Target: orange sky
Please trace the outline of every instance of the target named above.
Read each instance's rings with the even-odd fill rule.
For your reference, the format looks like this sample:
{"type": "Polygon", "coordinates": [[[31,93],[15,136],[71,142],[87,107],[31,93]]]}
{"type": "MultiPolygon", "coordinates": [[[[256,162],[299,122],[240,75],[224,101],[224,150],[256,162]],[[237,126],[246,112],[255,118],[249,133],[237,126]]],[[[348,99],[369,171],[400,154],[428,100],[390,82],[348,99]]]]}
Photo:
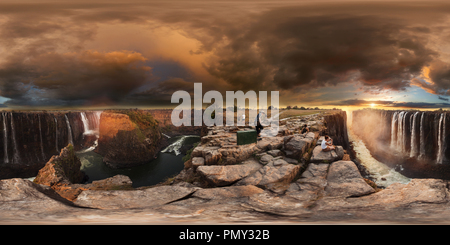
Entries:
{"type": "Polygon", "coordinates": [[[107,1],[1,1],[0,10],[0,105],[5,109],[92,107],[135,107],[148,108],[177,106],[170,103],[171,94],[178,90],[193,92],[193,82],[203,83],[203,91],[217,90],[223,94],[227,91],[280,91],[280,107],[289,105],[326,108],[359,108],[370,107],[390,109],[413,108],[432,110],[449,107],[450,69],[450,48],[447,43],[450,35],[450,2],[323,1],[125,1],[107,1]]]}

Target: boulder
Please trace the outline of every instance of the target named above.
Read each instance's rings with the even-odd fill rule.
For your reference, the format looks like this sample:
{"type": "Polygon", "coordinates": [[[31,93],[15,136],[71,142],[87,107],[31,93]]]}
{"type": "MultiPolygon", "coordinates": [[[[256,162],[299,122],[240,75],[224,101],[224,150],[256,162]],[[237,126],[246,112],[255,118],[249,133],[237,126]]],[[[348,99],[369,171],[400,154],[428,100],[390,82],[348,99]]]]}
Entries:
{"type": "Polygon", "coordinates": [[[283,145],[283,141],[284,137],[263,137],[257,142],[256,147],[261,151],[272,150],[277,149],[281,149],[283,145]]]}
{"type": "Polygon", "coordinates": [[[315,163],[331,163],[335,161],[341,160],[343,158],[344,154],[343,148],[340,146],[336,146],[336,150],[326,151],[326,152],[322,150],[321,146],[316,146],[312,152],[312,155],[310,159],[310,162],[315,163]],[[336,153],[339,152],[339,154],[336,153]]]}
{"type": "Polygon", "coordinates": [[[43,168],[39,170],[38,174],[33,182],[39,184],[49,186],[53,189],[60,195],[65,198],[71,201],[75,199],[78,194],[80,194],[83,189],[71,185],[74,184],[81,183],[85,176],[84,172],[80,171],[81,163],[79,159],[75,154],[74,147],[70,144],[68,146],[62,149],[59,156],[53,156],[46,164],[43,168]]]}
{"type": "Polygon", "coordinates": [[[274,185],[290,183],[297,175],[300,170],[301,166],[297,165],[290,164],[280,158],[272,161],[254,173],[243,179],[234,184],[238,186],[247,185],[254,185],[262,188],[266,188],[270,185],[274,185]]]}
{"type": "Polygon", "coordinates": [[[204,166],[205,164],[205,159],[202,157],[193,157],[191,161],[192,166],[195,170],[196,169],[200,166],[204,166]]]}
{"type": "Polygon", "coordinates": [[[287,157],[293,158],[296,159],[300,159],[306,151],[310,146],[310,139],[305,137],[301,135],[296,135],[292,136],[289,136],[285,137],[284,142],[284,149],[287,157]]]}
{"type": "Polygon", "coordinates": [[[267,151],[268,154],[273,156],[274,157],[281,156],[283,155],[282,151],[281,151],[277,149],[273,149],[275,150],[271,150],[267,151]]]}
{"type": "Polygon", "coordinates": [[[78,206],[101,209],[122,209],[139,208],[156,207],[181,199],[195,192],[196,188],[183,187],[179,186],[161,186],[140,190],[89,190],[83,191],[74,202],[78,206]]]}
{"type": "Polygon", "coordinates": [[[327,196],[337,196],[350,197],[367,195],[376,191],[365,182],[360,173],[356,165],[351,161],[337,161],[333,162],[329,168],[327,178],[327,185],[325,189],[327,196]]]}
{"type": "Polygon", "coordinates": [[[132,183],[131,179],[127,176],[123,175],[115,175],[115,176],[108,178],[100,180],[94,181],[90,184],[88,184],[84,185],[84,188],[92,190],[115,190],[132,189],[132,183]]]}
{"type": "Polygon", "coordinates": [[[245,177],[251,175],[263,166],[253,159],[248,159],[250,160],[245,161],[241,164],[237,165],[213,166],[198,166],[197,171],[207,182],[213,186],[224,186],[229,185],[235,182],[240,180],[245,177]]]}
{"type": "Polygon", "coordinates": [[[62,149],[59,156],[53,156],[46,164],[43,168],[39,170],[38,174],[34,180],[35,183],[49,186],[53,186],[63,184],[81,183],[84,177],[84,173],[80,171],[81,163],[79,159],[75,154],[74,147],[70,144],[68,146],[62,149]]]}
{"type": "Polygon", "coordinates": [[[264,165],[268,164],[269,163],[273,160],[273,156],[265,153],[260,155],[260,159],[259,162],[264,165]]]}
{"type": "Polygon", "coordinates": [[[224,146],[218,150],[221,156],[220,163],[222,165],[237,164],[250,158],[257,149],[256,144],[249,144],[247,145],[232,145],[224,146]]]}

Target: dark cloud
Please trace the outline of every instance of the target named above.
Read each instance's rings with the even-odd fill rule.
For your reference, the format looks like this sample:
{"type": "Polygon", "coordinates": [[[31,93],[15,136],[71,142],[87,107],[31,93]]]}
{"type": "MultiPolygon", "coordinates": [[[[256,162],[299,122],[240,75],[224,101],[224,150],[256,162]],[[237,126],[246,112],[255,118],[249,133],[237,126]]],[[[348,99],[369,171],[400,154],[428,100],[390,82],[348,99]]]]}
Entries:
{"type": "Polygon", "coordinates": [[[170,104],[172,94],[177,91],[181,90],[186,91],[191,94],[193,94],[194,86],[193,82],[188,82],[180,78],[172,78],[159,83],[155,87],[142,92],[135,93],[127,97],[125,103],[143,105],[141,104],[153,105],[157,104],[159,105],[163,104],[167,104],[167,100],[170,104]]]}
{"type": "Polygon", "coordinates": [[[443,98],[445,97],[438,96],[438,99],[445,101],[449,101],[449,99],[447,98],[443,98]]]}
{"type": "MultiPolygon", "coordinates": [[[[406,3],[320,3],[265,2],[261,5],[253,1],[231,3],[203,1],[179,1],[175,4],[169,1],[132,2],[116,1],[109,3],[102,1],[93,3],[82,2],[72,3],[30,3],[26,4],[4,3],[0,5],[0,43],[3,47],[0,70],[0,95],[12,99],[6,103],[13,105],[76,105],[94,103],[126,103],[135,104],[170,103],[170,95],[177,90],[192,91],[194,81],[204,83],[204,90],[282,90],[281,100],[294,97],[296,93],[305,92],[313,88],[341,85],[350,81],[359,82],[364,93],[378,94],[386,90],[404,91],[413,85],[421,87],[428,92],[440,95],[450,95],[450,67],[430,41],[449,30],[443,22],[450,11],[450,5],[445,3],[412,4],[406,3]],[[125,51],[100,44],[90,46],[105,25],[112,25],[132,27],[136,32],[164,27],[198,42],[198,48],[185,51],[194,58],[200,55],[205,57],[196,68],[174,61],[174,57],[149,57],[145,52],[152,44],[150,36],[147,44],[134,43],[126,35],[115,41],[120,44],[130,42],[125,51]],[[188,69],[204,69],[210,77],[201,76],[188,69]],[[157,65],[168,62],[179,66],[178,71],[171,72],[174,66],[157,65]],[[425,78],[420,80],[424,67],[429,67],[429,72],[425,78]],[[153,63],[160,70],[152,72],[153,63]],[[157,79],[153,73],[161,74],[157,79]]],[[[365,100],[345,100],[342,105],[361,105],[365,100]]],[[[169,42],[163,45],[174,45],[169,42]]]]}
{"type": "Polygon", "coordinates": [[[235,36],[227,36],[228,43],[220,52],[217,59],[207,65],[207,69],[212,74],[225,80],[238,87],[256,87],[260,84],[271,83],[279,88],[288,90],[295,87],[312,88],[339,84],[347,81],[349,74],[359,72],[359,79],[363,85],[370,87],[395,90],[403,90],[409,86],[409,80],[420,74],[422,67],[426,65],[436,57],[437,53],[426,47],[426,39],[405,31],[407,26],[400,24],[398,20],[382,18],[378,16],[354,15],[340,14],[313,16],[306,16],[300,7],[273,10],[256,17],[248,29],[243,29],[235,32],[242,34],[235,36]]]}
{"type": "Polygon", "coordinates": [[[78,53],[45,53],[29,58],[26,62],[6,64],[0,71],[0,81],[1,95],[12,99],[7,104],[14,105],[30,104],[41,105],[47,105],[53,102],[65,105],[79,105],[96,98],[101,97],[117,102],[137,88],[145,84],[151,76],[151,68],[145,65],[145,58],[139,53],[128,51],[103,52],[91,51],[85,51],[78,53]]]}

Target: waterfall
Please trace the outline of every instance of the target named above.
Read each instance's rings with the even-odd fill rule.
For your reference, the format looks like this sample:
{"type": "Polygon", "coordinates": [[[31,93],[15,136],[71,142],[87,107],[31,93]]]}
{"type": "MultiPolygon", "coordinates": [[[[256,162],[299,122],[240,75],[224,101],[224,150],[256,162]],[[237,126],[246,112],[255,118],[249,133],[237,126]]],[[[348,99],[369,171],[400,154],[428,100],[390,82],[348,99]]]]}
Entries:
{"type": "Polygon", "coordinates": [[[58,130],[57,119],[54,115],[55,127],[56,128],[55,139],[56,139],[55,142],[56,151],[59,152],[58,145],[58,130]]]}
{"type": "Polygon", "coordinates": [[[398,120],[397,118],[398,112],[394,112],[392,119],[391,130],[391,148],[394,148],[396,146],[397,136],[395,130],[397,126],[396,125],[398,120]]]}
{"type": "Polygon", "coordinates": [[[84,135],[90,134],[89,133],[89,122],[86,116],[86,113],[84,112],[80,112],[81,118],[83,123],[84,129],[84,135]]]}
{"type": "Polygon", "coordinates": [[[442,164],[444,160],[444,156],[445,150],[444,152],[445,136],[445,125],[446,119],[445,121],[446,115],[445,113],[441,113],[439,121],[438,143],[437,159],[437,163],[440,164],[442,164]]]}
{"type": "Polygon", "coordinates": [[[425,158],[425,136],[423,127],[424,123],[424,118],[425,112],[422,112],[421,118],[420,121],[420,152],[419,157],[421,158],[425,158]]]}
{"type": "Polygon", "coordinates": [[[74,145],[73,141],[72,132],[70,125],[69,119],[68,118],[66,114],[65,116],[66,122],[68,129],[68,144],[72,144],[72,146],[74,145]]]}
{"type": "Polygon", "coordinates": [[[397,136],[396,149],[401,152],[402,152],[403,145],[402,147],[403,141],[403,125],[405,112],[403,111],[399,113],[398,123],[397,136]]]}
{"type": "Polygon", "coordinates": [[[85,113],[87,112],[80,112],[80,113],[84,128],[84,135],[97,135],[97,137],[99,133],[100,117],[102,111],[96,111],[91,114],[89,114],[93,116],[89,116],[85,113]]]}
{"type": "Polygon", "coordinates": [[[44,153],[43,140],[42,135],[41,124],[40,115],[38,114],[39,129],[40,137],[40,143],[42,156],[44,161],[45,161],[45,157],[46,158],[44,153]]]}
{"type": "Polygon", "coordinates": [[[94,130],[98,133],[99,133],[100,119],[102,111],[95,111],[94,114],[94,130]]]}
{"type": "Polygon", "coordinates": [[[20,162],[20,158],[18,152],[18,147],[16,139],[14,123],[13,116],[12,112],[10,112],[11,118],[11,127],[12,133],[13,145],[14,149],[13,163],[18,163],[20,162]]]}
{"type": "Polygon", "coordinates": [[[418,155],[417,142],[416,144],[417,139],[416,128],[416,119],[419,112],[415,112],[412,118],[411,135],[411,150],[410,157],[415,157],[418,155]]]}
{"type": "Polygon", "coordinates": [[[4,150],[4,163],[9,163],[8,155],[8,151],[7,147],[8,143],[7,129],[6,124],[6,113],[2,113],[3,119],[3,128],[4,150]]]}

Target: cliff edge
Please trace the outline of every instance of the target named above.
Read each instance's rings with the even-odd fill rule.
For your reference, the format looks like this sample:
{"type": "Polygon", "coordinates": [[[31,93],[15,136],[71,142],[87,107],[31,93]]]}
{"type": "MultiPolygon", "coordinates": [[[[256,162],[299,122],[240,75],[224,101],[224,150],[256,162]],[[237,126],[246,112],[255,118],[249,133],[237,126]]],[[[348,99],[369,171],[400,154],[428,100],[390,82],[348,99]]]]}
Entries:
{"type": "Polygon", "coordinates": [[[143,164],[153,159],[157,153],[159,149],[161,138],[161,132],[157,122],[150,113],[140,110],[110,110],[102,113],[100,122],[98,146],[96,152],[103,156],[103,160],[110,168],[125,168],[143,164]]]}

